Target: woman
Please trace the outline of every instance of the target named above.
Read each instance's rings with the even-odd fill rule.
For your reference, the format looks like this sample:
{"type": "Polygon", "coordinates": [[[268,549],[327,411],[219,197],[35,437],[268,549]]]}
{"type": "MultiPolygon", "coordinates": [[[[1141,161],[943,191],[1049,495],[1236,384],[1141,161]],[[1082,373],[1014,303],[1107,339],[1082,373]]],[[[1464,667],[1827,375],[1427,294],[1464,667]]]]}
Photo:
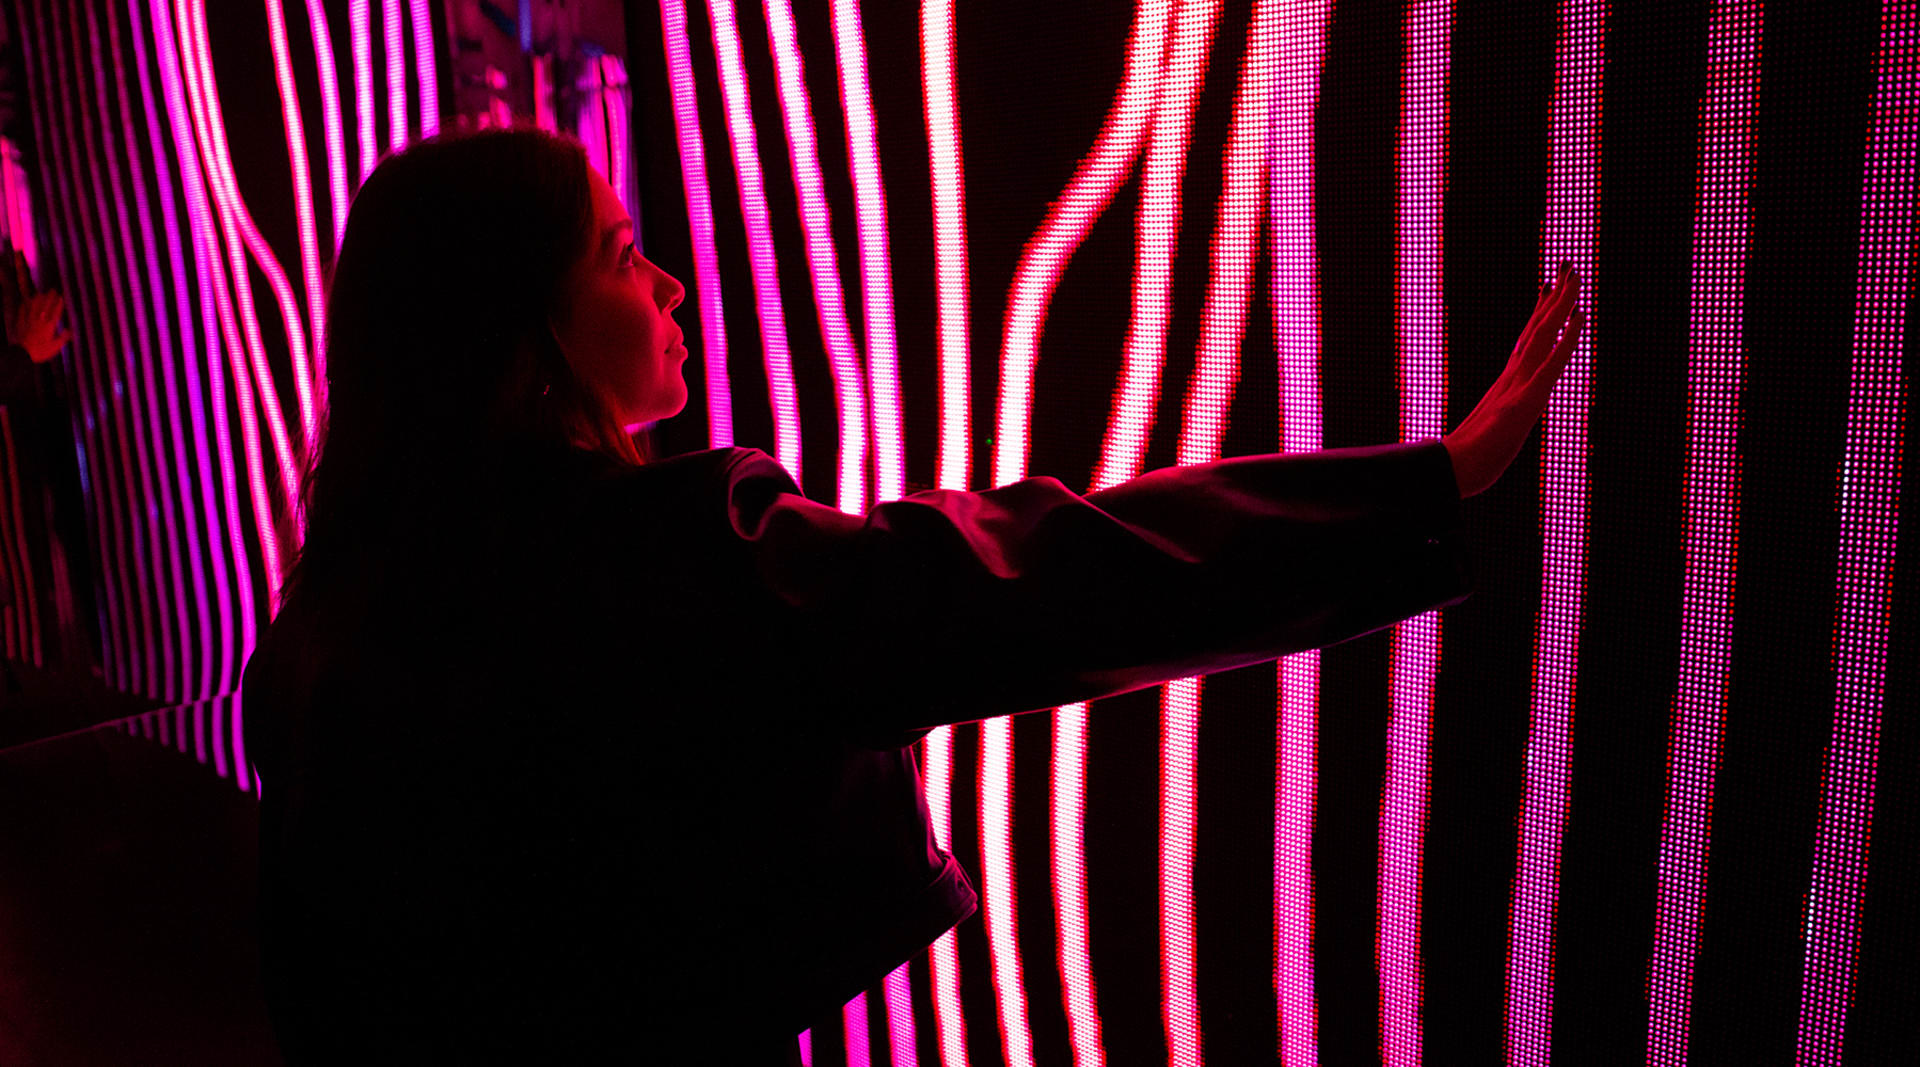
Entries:
{"type": "Polygon", "coordinates": [[[934,727],[1094,699],[1345,640],[1471,594],[1458,501],[1489,486],[1522,446],[1579,333],[1573,276],[1542,296],[1506,371],[1464,426],[1442,441],[1230,459],[1158,472],[1085,496],[1044,475],[984,492],[924,491],[855,516],[806,500],[784,469],[756,448],[713,449],[651,462],[632,434],[684,406],[678,283],[636,253],[621,203],[569,139],[519,129],[429,138],[382,162],[355,199],[328,297],[326,430],[303,492],[307,537],[280,613],[245,671],[246,743],[262,783],[261,934],[267,999],[288,1061],[782,1062],[796,1036],[976,910],[968,875],[933,842],[911,745],[934,727]]]}

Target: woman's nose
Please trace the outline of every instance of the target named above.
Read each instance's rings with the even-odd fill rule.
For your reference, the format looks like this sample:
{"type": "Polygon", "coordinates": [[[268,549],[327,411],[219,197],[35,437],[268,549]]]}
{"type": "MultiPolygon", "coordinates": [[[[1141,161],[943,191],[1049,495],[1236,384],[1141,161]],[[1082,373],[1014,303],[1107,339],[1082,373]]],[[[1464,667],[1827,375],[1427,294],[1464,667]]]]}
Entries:
{"type": "Polygon", "coordinates": [[[665,271],[661,269],[660,276],[664,289],[665,296],[663,304],[663,310],[670,313],[682,303],[685,295],[685,288],[679,281],[665,271]]]}

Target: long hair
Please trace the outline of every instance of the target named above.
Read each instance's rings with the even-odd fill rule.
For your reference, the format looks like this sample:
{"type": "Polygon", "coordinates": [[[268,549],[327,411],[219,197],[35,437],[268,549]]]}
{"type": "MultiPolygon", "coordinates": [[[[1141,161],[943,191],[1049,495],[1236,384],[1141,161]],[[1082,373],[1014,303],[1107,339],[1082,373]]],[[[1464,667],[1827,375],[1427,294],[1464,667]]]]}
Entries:
{"type": "Polygon", "coordinates": [[[591,248],[594,218],[587,157],[578,140],[527,127],[440,134],[383,158],[354,198],[329,283],[324,347],[326,372],[315,445],[304,466],[297,504],[306,522],[305,540],[293,554],[282,602],[300,585],[349,570],[458,512],[463,496],[481,492],[492,464],[546,450],[583,447],[633,466],[652,460],[652,443],[621,428],[611,398],[573,374],[547,323],[559,308],[568,269],[591,248]]]}

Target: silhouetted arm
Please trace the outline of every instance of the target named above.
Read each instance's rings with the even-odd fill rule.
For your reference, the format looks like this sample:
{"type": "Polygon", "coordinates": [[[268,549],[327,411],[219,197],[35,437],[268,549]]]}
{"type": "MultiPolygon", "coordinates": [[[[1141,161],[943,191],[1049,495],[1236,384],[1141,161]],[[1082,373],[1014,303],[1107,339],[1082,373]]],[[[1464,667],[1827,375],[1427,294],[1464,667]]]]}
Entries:
{"type": "Polygon", "coordinates": [[[780,464],[757,449],[742,450],[728,467],[730,535],[773,598],[803,699],[794,711],[836,718],[847,736],[876,748],[909,744],[934,727],[1107,697],[1189,676],[1223,671],[1350,639],[1469,597],[1475,585],[1460,526],[1460,496],[1447,451],[1437,438],[1421,442],[1232,458],[1157,471],[1084,496],[1047,475],[980,492],[926,490],[852,516],[805,498],[780,464]]]}

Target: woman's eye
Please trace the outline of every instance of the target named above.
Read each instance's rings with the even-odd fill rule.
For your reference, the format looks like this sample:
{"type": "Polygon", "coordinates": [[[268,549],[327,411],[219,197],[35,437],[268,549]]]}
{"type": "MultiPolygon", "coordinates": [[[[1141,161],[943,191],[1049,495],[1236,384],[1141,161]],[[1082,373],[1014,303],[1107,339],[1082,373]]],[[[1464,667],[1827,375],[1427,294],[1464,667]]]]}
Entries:
{"type": "Polygon", "coordinates": [[[634,243],[630,242],[623,247],[620,256],[620,264],[629,266],[637,264],[637,249],[634,243]]]}

